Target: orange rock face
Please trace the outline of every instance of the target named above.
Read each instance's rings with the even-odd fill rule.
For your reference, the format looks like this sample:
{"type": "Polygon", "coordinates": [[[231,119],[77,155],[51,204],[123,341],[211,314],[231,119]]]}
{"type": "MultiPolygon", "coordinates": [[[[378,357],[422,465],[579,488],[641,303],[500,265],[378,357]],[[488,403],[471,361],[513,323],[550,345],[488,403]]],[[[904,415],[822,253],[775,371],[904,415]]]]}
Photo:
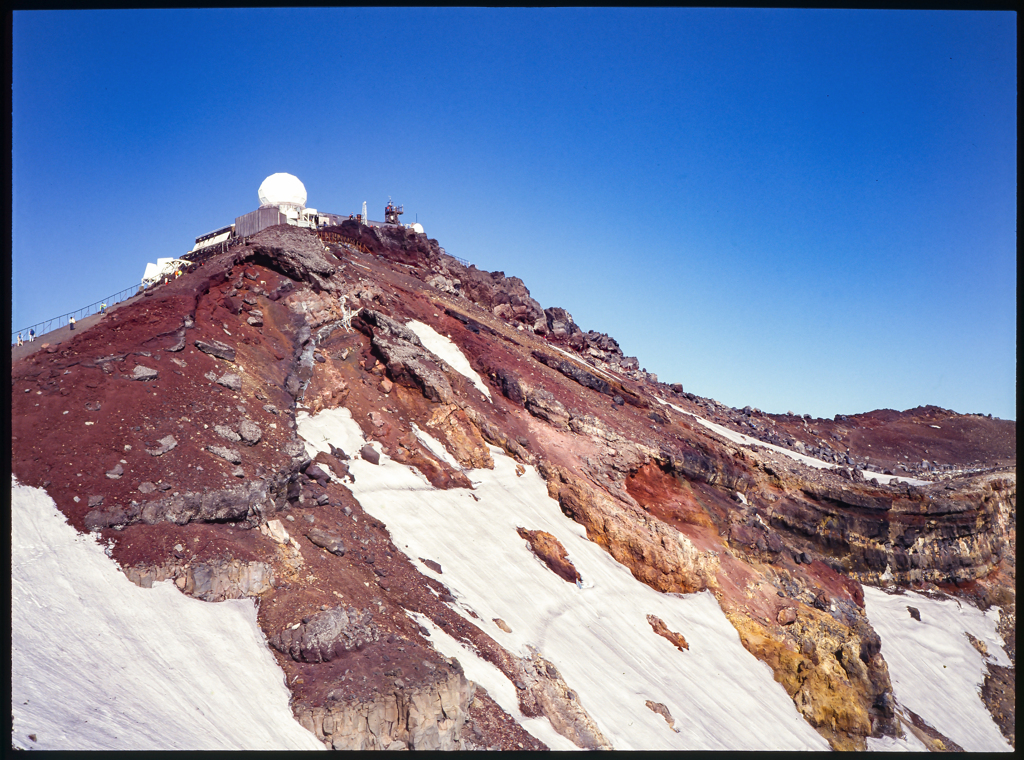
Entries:
{"type": "Polygon", "coordinates": [[[582,579],[572,562],[567,558],[567,553],[563,545],[552,534],[542,531],[533,531],[522,528],[517,528],[518,534],[528,542],[533,552],[558,576],[571,583],[576,583],[582,579]]]}
{"type": "Polygon", "coordinates": [[[689,646],[682,634],[670,630],[662,620],[656,616],[649,614],[646,619],[652,627],[655,633],[665,638],[681,651],[688,650],[689,646]]]}

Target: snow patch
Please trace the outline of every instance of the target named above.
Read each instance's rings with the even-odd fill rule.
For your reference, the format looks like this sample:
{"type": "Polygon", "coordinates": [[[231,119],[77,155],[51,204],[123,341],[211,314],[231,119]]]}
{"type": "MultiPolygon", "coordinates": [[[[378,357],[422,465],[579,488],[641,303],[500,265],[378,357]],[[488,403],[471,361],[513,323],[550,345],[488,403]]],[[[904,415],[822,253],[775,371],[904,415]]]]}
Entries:
{"type": "MultiPolygon", "coordinates": [[[[747,652],[713,596],[707,592],[683,596],[662,594],[635,580],[628,570],[586,537],[585,529],[562,514],[536,470],[529,466],[521,477],[516,475],[516,462],[493,446],[494,470],[468,470],[475,489],[437,490],[412,468],[383,458],[379,467],[354,458],[349,465],[357,480],[349,486],[363,509],[386,524],[395,544],[410,558],[430,557],[444,566],[444,581],[458,601],[451,608],[482,628],[512,654],[527,657],[532,646],[557,667],[606,738],[616,749],[828,749],[828,743],[802,718],[769,667],[747,652]],[[583,578],[583,589],[564,581],[534,557],[528,545],[516,532],[517,527],[550,532],[563,544],[583,578]],[[650,628],[648,614],[659,616],[670,629],[683,633],[691,648],[682,653],[650,628]],[[676,719],[679,734],[671,730],[663,718],[646,707],[646,699],[665,704],[676,719]],[[491,622],[498,617],[513,631],[509,634],[491,622]],[[473,620],[465,610],[473,609],[479,618],[473,620]]],[[[298,433],[314,453],[342,440],[355,449],[363,436],[347,409],[328,409],[313,417],[297,413],[298,433]]]]}
{"type": "Polygon", "coordinates": [[[413,319],[405,325],[416,334],[427,349],[445,361],[454,369],[471,381],[474,385],[488,400],[492,400],[489,388],[485,385],[477,372],[473,370],[468,360],[458,346],[449,338],[440,334],[428,325],[413,319]]]}
{"type": "Polygon", "coordinates": [[[445,656],[457,658],[467,678],[483,687],[494,701],[529,733],[554,750],[579,750],[577,746],[554,730],[546,718],[528,718],[520,712],[516,688],[501,670],[483,658],[475,651],[438,627],[426,615],[406,610],[407,614],[428,631],[435,649],[445,656]]]}
{"type": "Polygon", "coordinates": [[[938,600],[913,592],[895,595],[864,585],[865,611],[872,626],[881,638],[881,652],[887,663],[896,699],[969,752],[1014,751],[999,730],[981,699],[980,692],[989,659],[994,665],[1011,666],[997,631],[999,608],[995,607],[986,612],[954,598],[938,600]],[[985,659],[970,643],[965,632],[984,642],[990,657],[985,659]],[[911,617],[907,606],[918,608],[921,620],[911,617]]]}
{"type": "Polygon", "coordinates": [[[866,737],[868,751],[887,752],[926,752],[930,749],[909,730],[904,728],[904,738],[899,738],[884,736],[878,738],[872,737],[866,737]]]}
{"type": "Polygon", "coordinates": [[[463,467],[447,450],[442,443],[425,432],[420,429],[414,422],[412,428],[415,435],[422,445],[426,448],[437,458],[446,463],[458,471],[462,471],[463,467]]]}
{"type": "Polygon", "coordinates": [[[12,651],[12,746],[22,749],[77,750],[325,749],[322,744],[293,718],[283,675],[258,626],[252,600],[230,600],[214,604],[183,596],[169,580],[144,590],[126,579],[93,536],[78,534],[43,490],[25,486],[12,479],[12,651]]]}

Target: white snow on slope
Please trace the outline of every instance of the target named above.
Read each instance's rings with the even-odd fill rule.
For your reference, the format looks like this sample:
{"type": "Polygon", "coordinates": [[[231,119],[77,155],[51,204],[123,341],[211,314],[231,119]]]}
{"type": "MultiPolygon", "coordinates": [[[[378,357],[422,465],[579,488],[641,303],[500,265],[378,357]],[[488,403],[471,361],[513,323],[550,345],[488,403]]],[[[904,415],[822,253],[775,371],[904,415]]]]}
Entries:
{"type": "Polygon", "coordinates": [[[433,623],[427,616],[407,610],[408,615],[428,631],[435,648],[446,657],[455,657],[463,667],[466,677],[484,688],[492,699],[531,734],[552,749],[573,751],[580,749],[568,739],[557,733],[546,718],[530,718],[523,716],[520,710],[515,686],[497,667],[481,657],[474,649],[457,640],[433,623]]]}
{"type": "Polygon", "coordinates": [[[405,325],[416,334],[427,349],[445,361],[454,369],[471,381],[474,385],[488,400],[492,400],[489,388],[485,385],[477,372],[473,370],[469,362],[458,346],[449,338],[440,334],[428,325],[413,319],[405,325]]]}
{"type": "MultiPolygon", "coordinates": [[[[475,489],[435,490],[418,471],[382,456],[378,466],[354,458],[348,463],[356,482],[348,485],[365,510],[387,524],[395,544],[411,558],[428,557],[440,563],[444,573],[438,577],[458,599],[453,608],[516,655],[527,656],[531,645],[556,666],[608,740],[618,749],[828,749],[827,742],[803,720],[768,666],[747,652],[710,592],[684,596],[660,594],[635,579],[603,549],[586,539],[584,528],[563,515],[534,468],[517,478],[514,461],[492,446],[495,469],[467,471],[475,489]],[[561,579],[537,559],[516,532],[517,526],[550,532],[560,540],[583,578],[582,589],[561,579]],[[686,637],[690,650],[681,652],[653,632],[645,617],[652,613],[686,637]],[[664,703],[674,716],[679,733],[672,731],[663,718],[646,707],[645,700],[664,703]],[[491,621],[501,617],[514,632],[506,634],[491,621]],[[471,619],[462,607],[473,609],[480,619],[471,619]]],[[[328,450],[328,440],[348,452],[358,451],[364,440],[348,409],[328,409],[311,418],[304,411],[297,414],[298,432],[306,441],[309,455],[328,450]]]]}
{"type": "Polygon", "coordinates": [[[881,652],[887,663],[896,699],[969,752],[996,751],[1013,751],[999,730],[981,699],[980,692],[985,673],[985,658],[969,643],[965,631],[985,643],[993,664],[1007,666],[1011,665],[996,629],[999,611],[995,606],[986,613],[957,599],[936,600],[913,592],[895,595],[864,585],[865,611],[872,626],[881,638],[881,652]],[[913,619],[907,609],[908,605],[919,609],[921,621],[913,619]]]}
{"type": "Polygon", "coordinates": [[[866,743],[869,751],[886,752],[925,752],[929,751],[928,747],[909,730],[903,727],[904,736],[900,738],[885,736],[877,738],[867,736],[866,743]]]}
{"type": "Polygon", "coordinates": [[[23,749],[83,750],[246,749],[324,749],[323,745],[293,718],[283,675],[257,626],[255,608],[249,599],[211,604],[182,595],[170,581],[142,590],[127,579],[91,535],[82,535],[69,525],[44,490],[23,486],[12,478],[12,746],[23,749]]]}
{"type": "Polygon", "coordinates": [[[412,429],[415,435],[420,442],[433,456],[446,463],[454,469],[458,471],[462,471],[463,467],[447,450],[441,443],[428,434],[423,431],[413,422],[412,429]]]}
{"type": "MultiPolygon", "coordinates": [[[[806,465],[821,469],[836,469],[837,465],[792,451],[783,447],[761,441],[712,422],[685,410],[678,406],[662,399],[656,399],[661,403],[691,417],[705,427],[717,433],[728,440],[743,446],[756,446],[770,449],[789,457],[806,465]]],[[[908,477],[889,475],[867,470],[862,470],[865,479],[876,478],[880,484],[886,484],[894,480],[907,482],[912,485],[927,485],[931,482],[908,477]]]]}

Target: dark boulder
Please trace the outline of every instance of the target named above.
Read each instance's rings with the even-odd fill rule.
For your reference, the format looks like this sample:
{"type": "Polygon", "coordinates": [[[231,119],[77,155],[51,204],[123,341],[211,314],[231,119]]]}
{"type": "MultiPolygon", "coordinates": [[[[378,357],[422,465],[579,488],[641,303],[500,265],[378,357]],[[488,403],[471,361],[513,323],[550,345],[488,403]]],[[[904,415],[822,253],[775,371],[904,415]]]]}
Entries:
{"type": "Polygon", "coordinates": [[[229,361],[234,362],[236,354],[235,348],[222,342],[215,340],[200,340],[194,341],[194,345],[202,351],[213,356],[229,361]]]}
{"type": "Polygon", "coordinates": [[[505,369],[500,368],[494,371],[494,377],[503,395],[511,401],[519,405],[523,405],[526,398],[526,392],[520,378],[514,373],[505,369]]]}
{"type": "Polygon", "coordinates": [[[325,549],[336,556],[345,556],[346,548],[341,538],[335,534],[331,533],[315,528],[308,530],[307,538],[314,544],[325,549]]]}

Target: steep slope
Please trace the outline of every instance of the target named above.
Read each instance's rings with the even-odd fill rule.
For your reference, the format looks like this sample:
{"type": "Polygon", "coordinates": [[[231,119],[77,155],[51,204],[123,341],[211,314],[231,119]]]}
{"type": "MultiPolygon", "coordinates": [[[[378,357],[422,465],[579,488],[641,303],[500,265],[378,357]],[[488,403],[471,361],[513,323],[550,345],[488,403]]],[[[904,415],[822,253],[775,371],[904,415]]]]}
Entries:
{"type": "MultiPolygon", "coordinates": [[[[563,309],[542,309],[518,279],[465,267],[420,234],[347,222],[318,239],[310,230],[274,227],[75,336],[15,363],[12,373],[13,472],[24,485],[44,488],[75,528],[97,532],[127,576],[144,587],[168,578],[187,594],[209,601],[255,596],[260,624],[286,677],[296,719],[333,748],[599,747],[686,748],[864,747],[901,737],[906,716],[886,665],[886,645],[865,609],[864,583],[940,589],[998,614],[1003,641],[1013,641],[1015,510],[1015,440],[998,421],[914,409],[905,424],[939,426],[962,472],[916,469],[912,479],[894,465],[903,450],[917,457],[922,444],[897,423],[884,429],[892,459],[844,459],[800,441],[825,433],[820,421],[780,421],[768,432],[755,411],[739,412],[655,381],[608,336],[580,330],[563,309]]],[[[870,414],[836,421],[855,454],[882,439],[870,414]]],[[[949,739],[939,717],[914,714],[931,741],[949,739]]],[[[1013,699],[994,700],[988,688],[987,708],[1012,726],[1013,699]]],[[[991,643],[988,676],[1013,666],[991,643]]]]}
{"type": "Polygon", "coordinates": [[[168,585],[146,591],[132,584],[105,555],[103,547],[69,527],[44,492],[14,483],[12,490],[12,701],[15,705],[12,744],[19,749],[74,749],[105,750],[116,746],[137,749],[318,749],[320,745],[292,719],[285,682],[268,650],[251,602],[238,600],[214,606],[186,597],[168,585]]]}

